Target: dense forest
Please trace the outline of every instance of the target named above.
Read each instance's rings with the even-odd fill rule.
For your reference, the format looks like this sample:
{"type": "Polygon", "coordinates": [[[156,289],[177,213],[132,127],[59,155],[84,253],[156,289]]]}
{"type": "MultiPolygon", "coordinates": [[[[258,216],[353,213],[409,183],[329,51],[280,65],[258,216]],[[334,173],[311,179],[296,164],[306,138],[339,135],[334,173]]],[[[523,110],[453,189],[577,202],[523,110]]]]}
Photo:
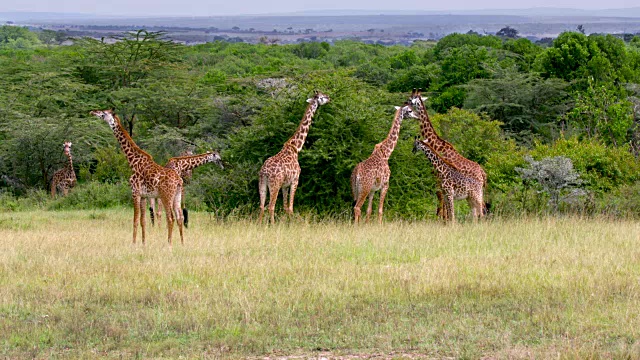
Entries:
{"type": "MultiPolygon", "coordinates": [[[[483,36],[474,33],[449,35],[437,42],[415,42],[410,46],[382,46],[342,40],[333,44],[314,42],[286,45],[251,44],[218,42],[185,47],[165,39],[161,33],[142,30],[123,35],[115,40],[74,39],[73,45],[60,45],[64,37],[52,31],[33,32],[17,26],[0,26],[0,209],[8,211],[32,208],[58,209],[86,209],[131,205],[127,162],[107,124],[88,114],[90,110],[114,108],[134,140],[160,164],[188,149],[197,153],[214,149],[220,151],[226,169],[211,165],[197,168],[185,194],[187,207],[223,217],[258,215],[258,171],[264,160],[278,152],[297,127],[314,88],[330,96],[332,101],[318,110],[299,160],[302,171],[294,209],[303,216],[349,218],[352,211],[349,177],[355,165],[369,156],[375,144],[385,139],[396,107],[406,101],[413,88],[423,88],[436,131],[466,157],[481,164],[489,176],[485,197],[494,216],[554,213],[603,214],[609,216],[639,216],[640,208],[640,35],[626,42],[611,35],[565,32],[548,44],[537,44],[515,35],[483,36]],[[49,198],[48,189],[53,173],[64,166],[63,142],[70,140],[78,184],[66,197],[49,198]]],[[[404,120],[398,144],[390,159],[391,179],[384,217],[412,219],[435,218],[436,198],[432,167],[423,154],[412,154],[414,136],[419,133],[418,120],[404,120]]],[[[460,201],[458,215],[468,213],[467,204],[460,201]]],[[[276,211],[283,213],[279,201],[276,211]]]]}

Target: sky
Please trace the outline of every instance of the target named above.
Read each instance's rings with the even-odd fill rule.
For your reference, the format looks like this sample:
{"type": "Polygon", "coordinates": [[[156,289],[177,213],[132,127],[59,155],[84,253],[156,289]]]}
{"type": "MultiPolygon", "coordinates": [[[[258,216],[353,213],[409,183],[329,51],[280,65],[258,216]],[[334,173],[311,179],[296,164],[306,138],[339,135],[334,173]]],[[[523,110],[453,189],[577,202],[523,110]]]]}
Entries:
{"type": "Polygon", "coordinates": [[[243,0],[239,1],[201,0],[0,0],[0,12],[26,11],[33,12],[82,13],[106,15],[143,16],[208,16],[229,15],[272,14],[319,10],[404,10],[425,11],[495,9],[518,9],[536,7],[552,7],[586,9],[621,8],[638,6],[638,0],[609,0],[605,2],[593,0],[486,0],[482,2],[466,0],[424,1],[358,0],[243,0]]]}

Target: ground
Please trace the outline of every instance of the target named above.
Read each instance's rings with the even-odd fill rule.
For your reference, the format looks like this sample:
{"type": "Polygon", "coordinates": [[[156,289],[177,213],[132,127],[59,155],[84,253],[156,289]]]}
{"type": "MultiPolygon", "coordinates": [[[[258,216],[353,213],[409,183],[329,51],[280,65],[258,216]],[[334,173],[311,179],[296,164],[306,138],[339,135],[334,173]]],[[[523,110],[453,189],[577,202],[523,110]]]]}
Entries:
{"type": "Polygon", "coordinates": [[[166,225],[150,229],[146,245],[132,243],[131,208],[94,211],[37,211],[0,214],[0,353],[4,357],[149,357],[289,359],[307,358],[370,359],[403,358],[640,358],[640,222],[629,220],[558,218],[493,220],[448,226],[433,222],[393,222],[355,227],[338,221],[314,222],[299,218],[291,222],[260,226],[245,220],[219,221],[203,213],[192,212],[184,243],[175,240],[172,251],[166,243],[166,225]]]}

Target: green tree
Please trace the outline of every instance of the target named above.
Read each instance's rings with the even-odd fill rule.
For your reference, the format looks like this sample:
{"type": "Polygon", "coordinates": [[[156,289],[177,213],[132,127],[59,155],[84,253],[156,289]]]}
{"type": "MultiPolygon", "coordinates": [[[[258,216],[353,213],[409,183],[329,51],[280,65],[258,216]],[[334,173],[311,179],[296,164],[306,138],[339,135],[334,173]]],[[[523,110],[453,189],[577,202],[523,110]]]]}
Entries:
{"type": "Polygon", "coordinates": [[[579,134],[583,134],[589,138],[599,138],[604,140],[607,144],[611,144],[615,146],[620,146],[627,143],[630,139],[634,122],[633,104],[609,86],[596,84],[593,80],[589,80],[589,85],[585,93],[576,93],[575,106],[566,116],[568,126],[575,129],[577,128],[579,134]]]}
{"type": "Polygon", "coordinates": [[[556,126],[559,120],[569,108],[567,88],[569,84],[559,79],[544,79],[536,74],[524,74],[511,70],[499,71],[493,79],[475,79],[465,86],[467,93],[464,108],[488,114],[490,118],[501,121],[504,125],[504,129],[522,141],[530,141],[531,136],[542,136],[548,141],[558,136],[556,126]]]}

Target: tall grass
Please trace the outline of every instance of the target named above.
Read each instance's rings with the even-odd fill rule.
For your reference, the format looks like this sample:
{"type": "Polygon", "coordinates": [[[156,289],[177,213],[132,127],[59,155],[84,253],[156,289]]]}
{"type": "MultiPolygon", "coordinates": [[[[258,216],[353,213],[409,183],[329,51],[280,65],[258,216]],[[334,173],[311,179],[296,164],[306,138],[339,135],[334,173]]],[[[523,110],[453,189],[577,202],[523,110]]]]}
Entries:
{"type": "Polygon", "coordinates": [[[268,227],[241,221],[219,222],[203,213],[193,213],[184,245],[166,246],[166,225],[150,230],[146,246],[131,244],[131,211],[123,210],[0,213],[0,354],[9,357],[235,357],[316,353],[323,350],[334,354],[408,353],[436,357],[479,358],[640,358],[640,224],[636,222],[567,218],[500,220],[451,226],[420,222],[394,222],[356,227],[338,222],[309,222],[299,220],[268,227]]]}

